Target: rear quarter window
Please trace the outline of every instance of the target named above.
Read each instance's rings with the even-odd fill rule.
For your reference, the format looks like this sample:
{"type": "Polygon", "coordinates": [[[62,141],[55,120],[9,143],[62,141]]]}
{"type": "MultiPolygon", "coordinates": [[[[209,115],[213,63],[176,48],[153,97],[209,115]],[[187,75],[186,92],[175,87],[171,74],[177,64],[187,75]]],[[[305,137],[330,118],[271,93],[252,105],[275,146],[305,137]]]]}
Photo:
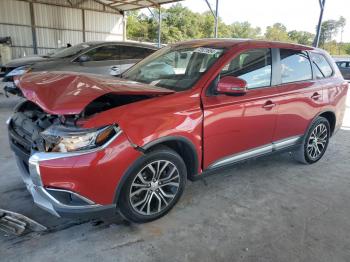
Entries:
{"type": "Polygon", "coordinates": [[[154,52],[154,50],[146,48],[130,46],[122,46],[121,49],[121,59],[142,59],[148,56],[154,52]]]}
{"type": "Polygon", "coordinates": [[[315,75],[317,79],[320,79],[329,77],[333,75],[333,70],[332,68],[325,57],[321,54],[311,52],[310,54],[311,58],[314,68],[315,75]]]}

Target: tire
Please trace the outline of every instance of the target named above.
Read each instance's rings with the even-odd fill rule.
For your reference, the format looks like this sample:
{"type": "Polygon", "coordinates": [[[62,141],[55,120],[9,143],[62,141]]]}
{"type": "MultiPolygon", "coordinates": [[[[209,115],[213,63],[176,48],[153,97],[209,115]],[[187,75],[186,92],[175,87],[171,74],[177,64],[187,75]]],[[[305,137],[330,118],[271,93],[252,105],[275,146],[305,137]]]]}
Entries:
{"type": "Polygon", "coordinates": [[[301,145],[297,151],[293,152],[294,159],[301,163],[306,164],[311,164],[315,163],[321,159],[325,152],[328,146],[330,135],[330,125],[327,119],[323,117],[317,117],[308,130],[304,137],[301,145]]]}
{"type": "Polygon", "coordinates": [[[121,213],[128,220],[137,223],[143,223],[155,220],[167,214],[177,202],[181,196],[185,187],[187,176],[187,171],[186,166],[182,158],[174,151],[167,147],[160,147],[141,156],[129,169],[126,174],[127,178],[123,186],[117,203],[121,213]]]}

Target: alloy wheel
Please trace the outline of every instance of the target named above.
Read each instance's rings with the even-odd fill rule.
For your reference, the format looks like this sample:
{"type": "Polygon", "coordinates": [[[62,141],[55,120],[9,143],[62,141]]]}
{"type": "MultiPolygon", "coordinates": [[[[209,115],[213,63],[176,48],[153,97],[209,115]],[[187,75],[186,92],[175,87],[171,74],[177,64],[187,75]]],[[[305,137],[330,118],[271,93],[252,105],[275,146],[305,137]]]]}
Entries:
{"type": "Polygon", "coordinates": [[[173,163],[167,160],[157,160],[146,165],[135,177],[131,185],[129,198],[132,208],[138,213],[144,215],[153,215],[158,213],[165,209],[174,199],[180,187],[180,177],[178,169],[173,163]]]}
{"type": "Polygon", "coordinates": [[[328,139],[328,130],[325,124],[321,123],[315,127],[310,136],[308,140],[307,147],[307,153],[311,159],[315,160],[316,159],[320,157],[323,153],[326,147],[328,139]]]}

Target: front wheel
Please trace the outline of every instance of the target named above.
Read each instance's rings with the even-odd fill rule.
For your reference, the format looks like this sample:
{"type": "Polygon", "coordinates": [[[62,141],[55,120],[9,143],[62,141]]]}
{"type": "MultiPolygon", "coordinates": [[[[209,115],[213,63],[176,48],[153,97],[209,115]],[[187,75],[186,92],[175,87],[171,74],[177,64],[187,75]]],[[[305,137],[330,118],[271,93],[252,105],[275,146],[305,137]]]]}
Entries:
{"type": "Polygon", "coordinates": [[[324,154],[328,146],[330,135],[330,125],[327,119],[323,117],[318,117],[311,126],[305,136],[303,142],[301,146],[298,150],[294,152],[293,157],[298,161],[305,164],[312,164],[320,160],[324,154]]]}
{"type": "Polygon", "coordinates": [[[118,205],[122,214],[129,220],[138,223],[148,222],[159,218],[166,214],[176,203],[182,194],[185,186],[187,174],[185,164],[182,158],[174,151],[166,147],[162,147],[150,152],[139,158],[126,174],[128,177],[123,187],[119,198],[118,205]]]}

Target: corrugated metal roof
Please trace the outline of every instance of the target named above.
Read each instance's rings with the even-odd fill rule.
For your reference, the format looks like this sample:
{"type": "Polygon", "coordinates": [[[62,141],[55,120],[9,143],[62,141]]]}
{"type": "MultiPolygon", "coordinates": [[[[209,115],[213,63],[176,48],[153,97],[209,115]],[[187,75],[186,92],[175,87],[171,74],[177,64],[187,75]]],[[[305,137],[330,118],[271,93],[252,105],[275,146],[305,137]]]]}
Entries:
{"type": "Polygon", "coordinates": [[[43,4],[36,4],[35,2],[34,6],[35,22],[37,27],[45,27],[63,29],[82,30],[83,26],[81,16],[81,10],[72,8],[56,6],[43,4]]]}
{"type": "Polygon", "coordinates": [[[85,10],[85,30],[88,31],[106,33],[119,34],[117,33],[123,32],[123,18],[121,15],[106,13],[97,12],[95,11],[85,10]]]}
{"type": "Polygon", "coordinates": [[[17,1],[9,0],[0,0],[0,23],[16,24],[25,25],[30,25],[31,23],[29,9],[29,3],[17,1]]]}
{"type": "MultiPolygon", "coordinates": [[[[172,3],[182,1],[184,0],[36,0],[32,2],[43,3],[53,5],[87,9],[105,12],[120,12],[150,7],[158,7],[162,4],[172,3]]],[[[21,0],[29,2],[33,0],[21,0]]]]}
{"type": "Polygon", "coordinates": [[[177,2],[182,1],[184,0],[94,0],[111,8],[116,9],[119,11],[125,11],[138,9],[150,7],[157,7],[163,4],[177,2]]]}
{"type": "Polygon", "coordinates": [[[64,46],[69,43],[73,45],[83,42],[83,33],[79,31],[63,30],[57,29],[37,28],[37,39],[38,47],[47,48],[57,48],[63,46],[64,46]]]}

